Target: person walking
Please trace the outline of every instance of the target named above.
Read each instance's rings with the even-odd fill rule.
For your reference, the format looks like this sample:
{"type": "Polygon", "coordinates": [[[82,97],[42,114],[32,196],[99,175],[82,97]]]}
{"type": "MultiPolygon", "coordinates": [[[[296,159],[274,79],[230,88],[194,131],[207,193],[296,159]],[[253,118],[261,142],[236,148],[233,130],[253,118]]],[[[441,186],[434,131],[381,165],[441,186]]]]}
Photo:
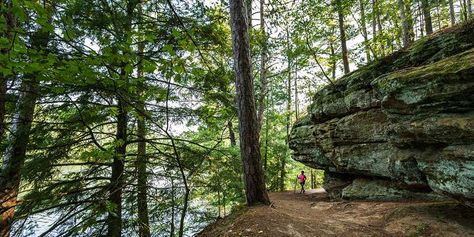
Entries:
{"type": "Polygon", "coordinates": [[[298,181],[301,186],[300,194],[303,193],[305,193],[304,184],[305,186],[306,176],[304,175],[304,171],[300,171],[302,172],[297,176],[298,180],[298,181]]]}

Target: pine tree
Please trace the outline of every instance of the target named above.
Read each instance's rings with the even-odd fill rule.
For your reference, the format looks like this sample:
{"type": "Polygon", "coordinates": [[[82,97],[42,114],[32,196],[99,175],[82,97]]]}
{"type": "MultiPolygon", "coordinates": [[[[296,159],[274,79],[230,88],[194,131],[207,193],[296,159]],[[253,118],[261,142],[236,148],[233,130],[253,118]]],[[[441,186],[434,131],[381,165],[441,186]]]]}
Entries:
{"type": "Polygon", "coordinates": [[[258,203],[266,204],[270,204],[267,192],[265,186],[264,177],[261,160],[259,141],[258,127],[255,108],[253,82],[251,67],[250,50],[248,30],[248,19],[247,12],[243,0],[230,0],[230,23],[232,31],[232,41],[234,56],[234,64],[236,79],[237,101],[238,107],[240,140],[241,156],[243,166],[247,205],[254,205],[258,203]]]}

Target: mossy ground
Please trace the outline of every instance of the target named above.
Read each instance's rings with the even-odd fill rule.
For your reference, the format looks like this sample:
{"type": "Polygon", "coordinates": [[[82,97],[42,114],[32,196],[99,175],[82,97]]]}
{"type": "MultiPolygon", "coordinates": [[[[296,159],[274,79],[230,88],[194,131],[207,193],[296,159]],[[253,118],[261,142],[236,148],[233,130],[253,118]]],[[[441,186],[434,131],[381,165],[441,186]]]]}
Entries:
{"type": "Polygon", "coordinates": [[[433,79],[443,77],[449,77],[453,75],[459,74],[463,71],[468,70],[474,68],[474,48],[464,52],[442,60],[435,63],[430,64],[418,67],[409,68],[391,73],[376,80],[374,84],[379,88],[383,89],[387,89],[387,83],[391,82],[395,80],[400,81],[400,84],[405,84],[415,80],[417,81],[425,79],[433,79]]]}

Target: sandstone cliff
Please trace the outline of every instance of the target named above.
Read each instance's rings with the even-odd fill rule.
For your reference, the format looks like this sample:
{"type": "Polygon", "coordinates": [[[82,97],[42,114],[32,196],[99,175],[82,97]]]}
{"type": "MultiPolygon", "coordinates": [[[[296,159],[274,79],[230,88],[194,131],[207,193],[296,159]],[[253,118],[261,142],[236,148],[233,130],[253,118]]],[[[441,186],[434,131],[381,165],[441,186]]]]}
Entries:
{"type": "Polygon", "coordinates": [[[351,73],[338,80],[334,85],[328,85],[316,94],[305,118],[297,122],[293,127],[289,146],[294,150],[293,158],[311,167],[326,170],[325,187],[330,195],[344,198],[365,199],[403,199],[407,198],[428,199],[439,198],[438,194],[457,199],[474,208],[474,22],[461,26],[451,28],[415,42],[412,47],[405,49],[351,73]]]}

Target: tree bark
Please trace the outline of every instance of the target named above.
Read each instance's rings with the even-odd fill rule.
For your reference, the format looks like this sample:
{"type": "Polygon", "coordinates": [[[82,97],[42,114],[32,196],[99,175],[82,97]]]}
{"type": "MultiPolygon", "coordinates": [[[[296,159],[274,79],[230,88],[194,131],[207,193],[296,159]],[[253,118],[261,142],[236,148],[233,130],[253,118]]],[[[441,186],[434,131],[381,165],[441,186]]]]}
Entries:
{"type": "Polygon", "coordinates": [[[449,7],[450,13],[451,25],[454,25],[456,22],[454,7],[454,5],[453,0],[448,0],[449,7]]]}
{"type": "Polygon", "coordinates": [[[263,168],[262,170],[257,118],[256,114],[251,63],[249,37],[245,6],[243,0],[230,0],[230,20],[232,35],[232,41],[234,60],[234,67],[236,78],[235,82],[236,86],[238,107],[240,141],[241,157],[243,166],[247,205],[254,205],[259,203],[270,204],[270,201],[265,186],[263,168]]]}
{"type": "Polygon", "coordinates": [[[343,13],[344,8],[342,4],[341,0],[336,0],[336,6],[337,10],[339,27],[340,33],[340,39],[342,52],[342,56],[344,72],[346,74],[350,72],[349,62],[348,57],[348,51],[346,41],[346,36],[344,22],[344,11],[343,13]]]}
{"type": "Polygon", "coordinates": [[[426,34],[429,35],[433,33],[432,19],[431,14],[431,6],[428,0],[421,0],[423,14],[425,25],[426,34]]]}
{"type": "MultiPolygon", "coordinates": [[[[0,203],[1,207],[0,212],[0,236],[5,237],[10,236],[10,231],[13,223],[18,194],[21,178],[21,169],[25,160],[34,113],[39,91],[39,73],[33,73],[24,75],[20,88],[20,97],[15,108],[17,112],[14,117],[12,123],[11,133],[8,146],[3,157],[3,163],[1,168],[0,181],[0,203]]],[[[35,52],[39,52],[40,55],[45,56],[50,37],[50,32],[43,29],[40,29],[31,36],[31,47],[35,52]]],[[[49,21],[51,20],[53,11],[52,5],[44,4],[49,21]]]]}

